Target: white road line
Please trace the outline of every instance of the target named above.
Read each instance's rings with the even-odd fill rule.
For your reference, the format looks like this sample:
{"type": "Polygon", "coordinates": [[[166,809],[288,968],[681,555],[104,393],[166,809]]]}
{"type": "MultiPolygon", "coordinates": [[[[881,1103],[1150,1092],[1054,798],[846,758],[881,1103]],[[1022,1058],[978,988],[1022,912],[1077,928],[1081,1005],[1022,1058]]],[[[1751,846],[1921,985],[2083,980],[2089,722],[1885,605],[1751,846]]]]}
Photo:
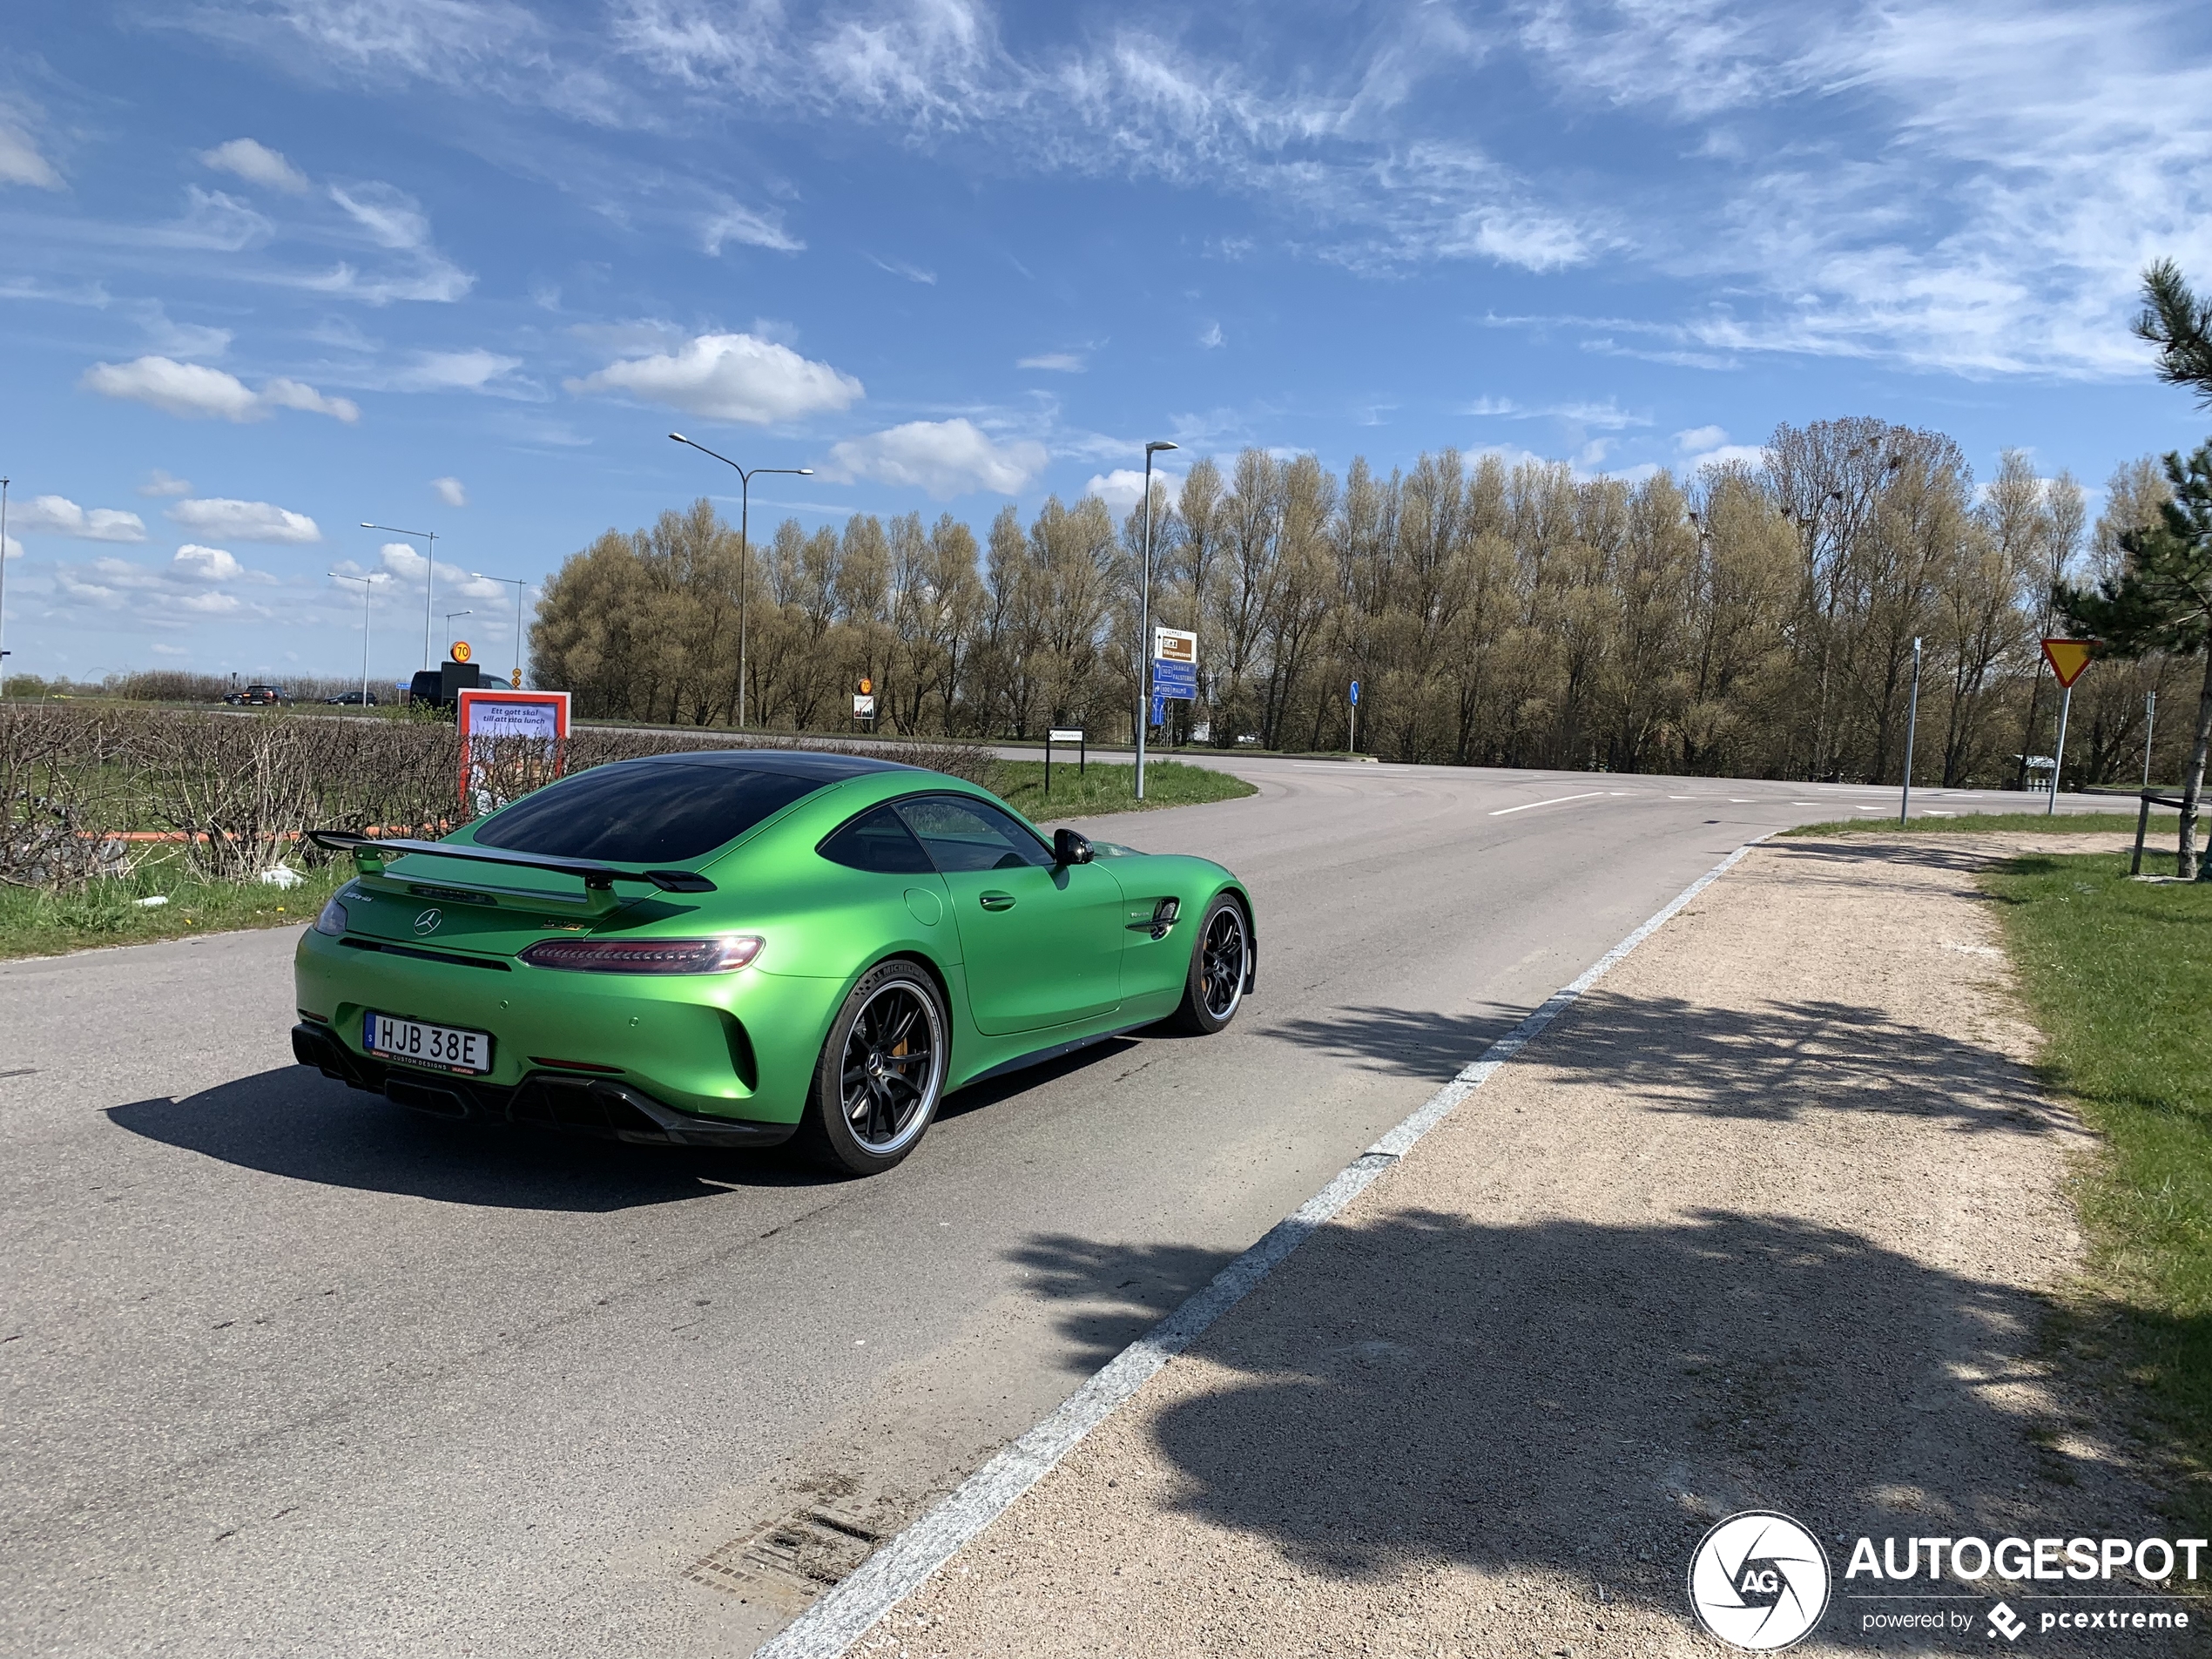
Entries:
{"type": "Polygon", "coordinates": [[[1260,1283],[1303,1243],[1399,1161],[1414,1144],[1622,960],[1767,838],[1763,835],[1740,846],[1525,1018],[1334,1177],[1326,1186],[1147,1333],[1123,1350],[1042,1422],[1011,1444],[756,1651],[756,1659],[834,1659],[1049,1473],[1073,1447],[1260,1283]]]}
{"type": "Polygon", "coordinates": [[[1586,792],[1579,794],[1527,803],[1494,811],[1487,814],[1493,816],[1506,815],[1531,808],[1598,797],[1607,792],[1586,792]]]}

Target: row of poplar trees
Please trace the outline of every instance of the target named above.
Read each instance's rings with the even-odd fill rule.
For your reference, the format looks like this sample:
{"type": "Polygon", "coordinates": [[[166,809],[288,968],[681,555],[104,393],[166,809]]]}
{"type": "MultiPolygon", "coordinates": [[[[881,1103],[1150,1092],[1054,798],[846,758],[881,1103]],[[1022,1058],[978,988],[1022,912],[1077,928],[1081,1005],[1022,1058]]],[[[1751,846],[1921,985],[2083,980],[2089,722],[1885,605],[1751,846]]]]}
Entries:
{"type": "MultiPolygon", "coordinates": [[[[1761,467],[1712,466],[1689,478],[1577,478],[1567,466],[1437,453],[1385,476],[1359,459],[1339,478],[1312,458],[1244,450],[1227,470],[1203,459],[1154,499],[1154,621],[1199,634],[1199,699],[1170,705],[1170,742],[1372,752],[1408,760],[1892,782],[1901,777],[1916,638],[1922,642],[1917,781],[2014,787],[2054,738],[2056,693],[2038,653],[2054,577],[2116,577],[2125,535],[2155,523],[2169,487],[2148,460],[2121,469],[2094,527],[2071,478],[2043,479],[2015,452],[1979,489],[1958,445],[1942,435],[1857,417],[1777,430],[1761,467]],[[1355,735],[1347,688],[1362,684],[1355,735]]],[[[546,591],[530,640],[535,682],[575,691],[581,713],[650,721],[737,725],[785,732],[850,730],[853,692],[870,683],[880,731],[932,735],[1035,737],[1049,725],[1084,725],[1099,740],[1128,738],[1137,714],[1142,510],[1116,525],[1103,501],[1050,499],[1028,523],[1009,505],[978,536],[960,519],[860,516],[810,532],[793,519],[748,550],[707,500],[631,534],[610,530],[566,562],[546,591]]],[[[2148,694],[2182,675],[2167,652],[2098,664],[2076,690],[2067,748],[2069,777],[2106,782],[2141,770],[2148,694]]]]}

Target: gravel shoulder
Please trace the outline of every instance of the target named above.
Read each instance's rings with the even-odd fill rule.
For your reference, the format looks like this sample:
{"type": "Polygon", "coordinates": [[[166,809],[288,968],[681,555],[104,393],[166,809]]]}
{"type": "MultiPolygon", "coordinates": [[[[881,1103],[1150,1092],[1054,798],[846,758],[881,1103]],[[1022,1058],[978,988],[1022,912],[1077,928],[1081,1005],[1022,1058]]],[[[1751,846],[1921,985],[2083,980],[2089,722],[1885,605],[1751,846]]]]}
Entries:
{"type": "MultiPolygon", "coordinates": [[[[2066,1181],[2093,1139],[2038,1090],[2026,1063],[2033,1049],[1975,871],[1988,859],[2044,846],[2099,851],[2090,837],[2007,834],[1780,841],[1754,851],[1561,1019],[853,1650],[924,1656],[1713,1653],[1681,1590],[1689,1555],[1713,1519],[1747,1507],[1777,1508],[1838,1536],[2155,1534],[2154,1497],[2082,1402],[2068,1399],[2038,1349],[2042,1317],[2080,1261],[2066,1181]]],[[[1919,1649],[1925,1641],[1865,1636],[1833,1543],[1837,1600],[1803,1652],[1919,1649]]],[[[1956,1646],[1984,1649],[1992,1584],[1956,1646]]],[[[2026,1612],[2038,1586],[2000,1587],[2026,1612]]]]}

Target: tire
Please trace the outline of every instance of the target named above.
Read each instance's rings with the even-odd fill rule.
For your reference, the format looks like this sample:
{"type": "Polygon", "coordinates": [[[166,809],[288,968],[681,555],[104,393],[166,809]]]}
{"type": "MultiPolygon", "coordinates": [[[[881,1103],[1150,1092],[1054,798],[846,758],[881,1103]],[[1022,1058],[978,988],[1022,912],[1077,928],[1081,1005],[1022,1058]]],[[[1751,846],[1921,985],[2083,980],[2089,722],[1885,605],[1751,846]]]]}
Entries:
{"type": "Polygon", "coordinates": [[[1195,936],[1184,998],[1172,1020],[1182,1030],[1200,1035],[1216,1034],[1231,1023],[1238,1009],[1251,963],[1251,931],[1249,919],[1235,897],[1226,893],[1217,895],[1204,913],[1195,936]]]}
{"type": "Polygon", "coordinates": [[[825,1168],[855,1176],[877,1175],[899,1164],[920,1142],[936,1114],[948,1068],[949,1027],[943,1001],[928,974],[911,961],[896,960],[879,965],[855,984],[833,1023],[818,1064],[797,1140],[800,1150],[825,1168]]]}

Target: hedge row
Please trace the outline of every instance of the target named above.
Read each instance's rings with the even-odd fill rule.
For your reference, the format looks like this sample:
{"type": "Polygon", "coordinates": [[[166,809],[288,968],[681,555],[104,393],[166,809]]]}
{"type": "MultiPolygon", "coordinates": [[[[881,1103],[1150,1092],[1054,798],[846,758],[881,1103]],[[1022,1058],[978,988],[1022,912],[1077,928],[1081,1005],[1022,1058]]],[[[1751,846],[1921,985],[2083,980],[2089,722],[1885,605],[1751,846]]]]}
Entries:
{"type": "MultiPolygon", "coordinates": [[[[0,705],[0,883],[61,889],[120,873],[155,849],[179,852],[196,874],[216,879],[246,879],[280,862],[314,863],[324,856],[302,837],[310,827],[436,836],[556,775],[622,759],[691,750],[794,746],[791,740],[608,730],[577,732],[550,754],[543,744],[513,738],[471,745],[472,787],[462,791],[460,742],[454,725],[442,718],[342,718],[276,711],[244,715],[125,706],[0,705]]],[[[992,763],[988,752],[964,745],[905,745],[890,752],[894,758],[982,783],[992,763]]],[[[805,748],[828,752],[886,752],[848,744],[807,741],[805,748]]]]}

